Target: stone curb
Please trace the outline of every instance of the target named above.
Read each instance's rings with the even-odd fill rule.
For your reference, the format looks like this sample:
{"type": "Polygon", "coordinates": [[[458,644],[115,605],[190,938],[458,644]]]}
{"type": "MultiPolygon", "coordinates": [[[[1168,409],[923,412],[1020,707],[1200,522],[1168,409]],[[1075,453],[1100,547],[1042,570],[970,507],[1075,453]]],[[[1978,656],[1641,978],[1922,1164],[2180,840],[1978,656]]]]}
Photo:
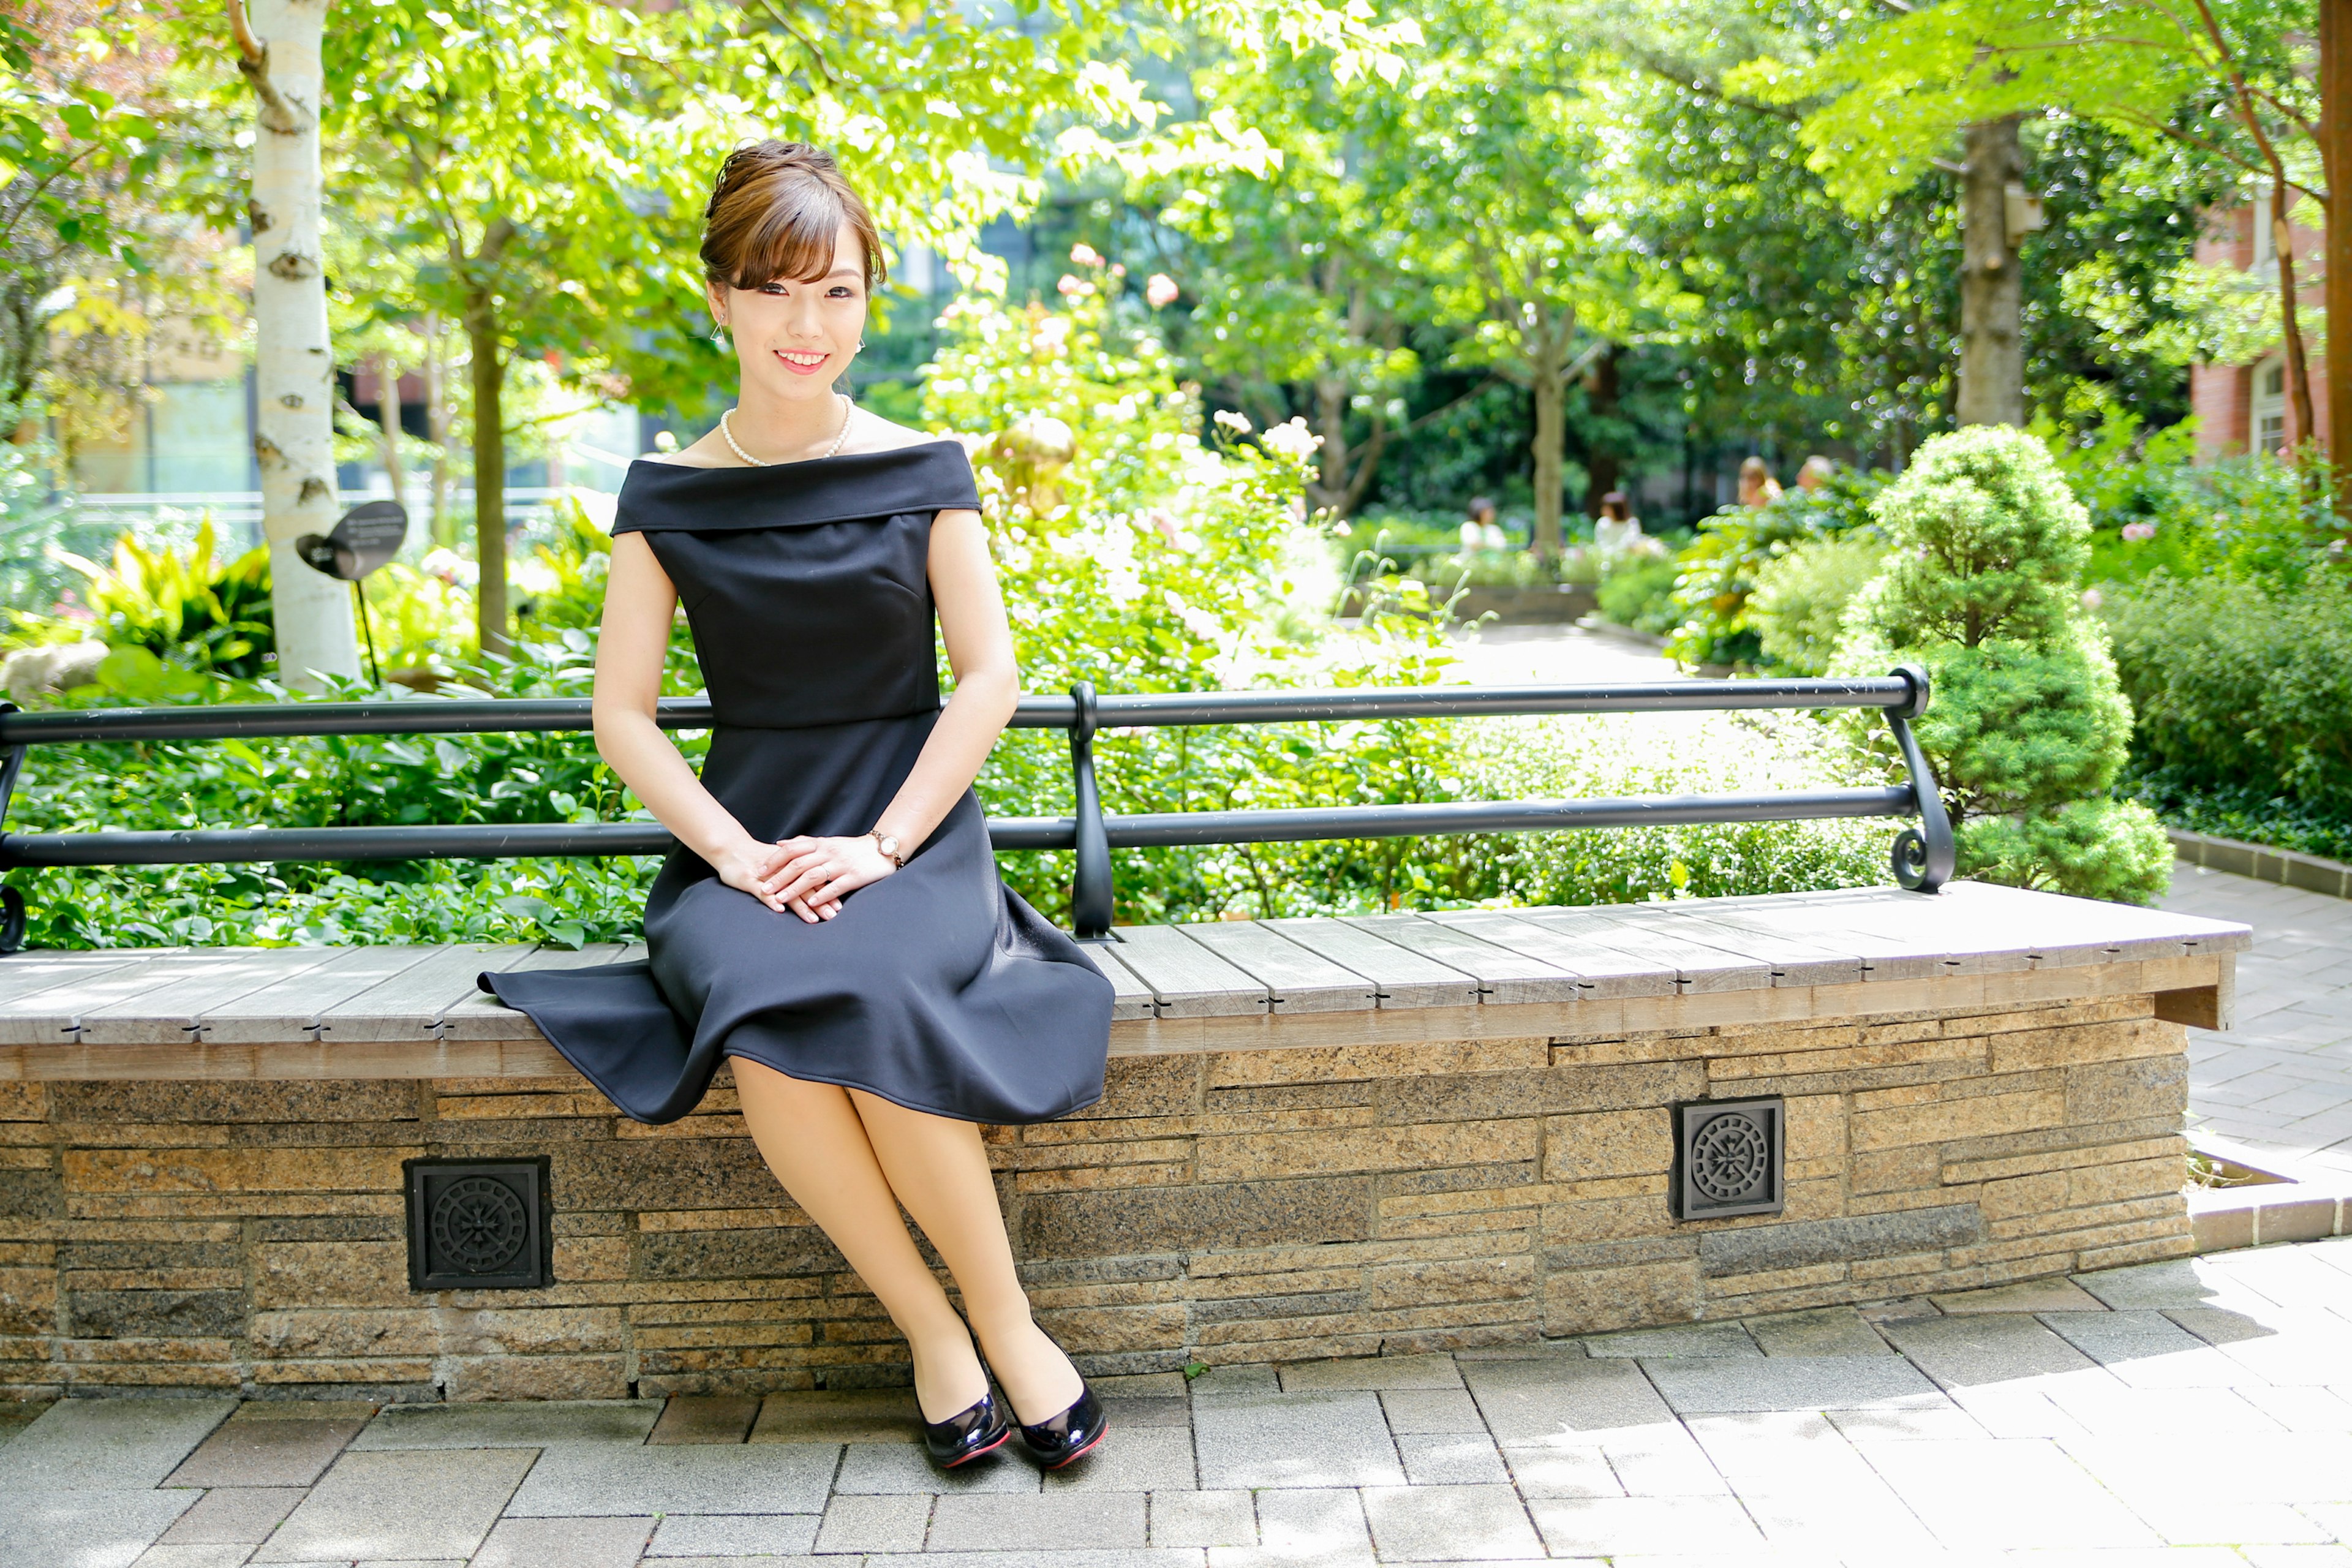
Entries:
{"type": "Polygon", "coordinates": [[[2277,1182],[2229,1188],[2190,1188],[2188,1196],[2197,1253],[2217,1252],[2285,1242],[2311,1241],[2352,1234],[2352,1174],[2200,1133],[2190,1134],[2191,1147],[2199,1153],[2280,1178],[2277,1182]]]}
{"type": "Polygon", "coordinates": [[[2178,858],[2196,866],[2339,898],[2352,898],[2352,864],[2268,847],[2181,830],[2166,829],[2178,858]]]}

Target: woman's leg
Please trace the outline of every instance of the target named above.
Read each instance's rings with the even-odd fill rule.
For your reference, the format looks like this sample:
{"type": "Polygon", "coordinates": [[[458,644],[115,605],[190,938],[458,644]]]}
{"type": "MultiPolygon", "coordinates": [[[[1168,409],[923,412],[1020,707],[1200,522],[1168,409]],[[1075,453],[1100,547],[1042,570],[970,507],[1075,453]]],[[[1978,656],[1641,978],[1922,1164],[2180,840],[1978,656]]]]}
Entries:
{"type": "Polygon", "coordinates": [[[1019,1421],[1044,1422],[1077,1400],[1084,1385],[1066,1355],[1035,1326],[1016,1272],[982,1142],[975,1124],[908,1110],[863,1090],[847,1091],[889,1186],[953,1273],[971,1321],[1019,1421]]]}
{"type": "Polygon", "coordinates": [[[916,1247],[850,1094],[838,1087],[798,1079],[738,1057],[732,1064],[745,1121],[766,1163],[796,1204],[808,1213],[881,1302],[911,1346],[917,1398],[927,1419],[942,1420],[979,1401],[987,1386],[967,1333],[945,1292],[916,1247]]]}

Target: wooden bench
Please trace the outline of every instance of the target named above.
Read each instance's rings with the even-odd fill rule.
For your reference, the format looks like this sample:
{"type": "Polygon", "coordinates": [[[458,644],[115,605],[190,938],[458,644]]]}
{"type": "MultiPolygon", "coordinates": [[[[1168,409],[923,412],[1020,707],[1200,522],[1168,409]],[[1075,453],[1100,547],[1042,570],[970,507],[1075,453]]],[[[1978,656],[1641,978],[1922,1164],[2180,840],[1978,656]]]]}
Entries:
{"type": "MultiPolygon", "coordinates": [[[[1606,908],[1477,910],[1132,928],[1090,952],[1118,991],[1105,1101],[1063,1122],[988,1131],[1018,1250],[1044,1317],[1101,1373],[1481,1343],[1921,1293],[2186,1254],[2184,1024],[2224,1026],[2243,926],[1959,882],[1935,895],[1879,889],[1606,908]],[[1691,1216],[1689,1131],[1728,1102],[1769,1104],[1778,1211],[1691,1216]]],[[[18,953],[0,968],[0,1388],[47,1394],[131,1385],[415,1399],[855,1387],[906,1376],[877,1307],[758,1163],[723,1076],[700,1112],[662,1129],[621,1121],[517,1015],[475,990],[481,968],[606,963],[625,952],[466,946],[18,953]],[[434,1157],[546,1161],[551,1284],[527,1289],[412,1289],[404,1167],[434,1157]]]]}

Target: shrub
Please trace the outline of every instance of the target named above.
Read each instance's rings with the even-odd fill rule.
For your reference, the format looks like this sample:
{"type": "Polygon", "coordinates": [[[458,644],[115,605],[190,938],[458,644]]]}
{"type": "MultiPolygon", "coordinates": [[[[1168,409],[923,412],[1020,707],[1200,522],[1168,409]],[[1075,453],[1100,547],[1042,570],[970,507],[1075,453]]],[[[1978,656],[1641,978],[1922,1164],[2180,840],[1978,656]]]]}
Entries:
{"type": "Polygon", "coordinates": [[[2088,552],[2088,521],[2038,439],[2005,426],[1977,426],[1937,437],[1920,447],[1911,468],[1882,493],[1874,510],[1890,545],[1885,568],[1854,600],[1833,668],[1847,674],[1880,674],[1899,658],[1922,662],[1936,685],[1935,704],[1915,725],[1955,818],[1961,873],[2022,886],[2146,901],[2164,890],[2170,856],[2147,807],[2105,797],[2125,761],[2131,722],[2103,629],[2081,605],[2076,584],[2088,552]]]}
{"type": "Polygon", "coordinates": [[[1802,542],[1759,570],[1748,616],[1759,634],[1765,659],[1777,669],[1801,676],[1818,676],[1830,667],[1850,603],[1881,570],[1886,549],[1874,533],[1855,532],[1802,542]]]}
{"type": "Polygon", "coordinates": [[[1595,594],[1599,610],[1603,618],[1654,637],[1665,634],[1677,623],[1674,592],[1681,568],[1673,557],[1638,556],[1626,559],[1602,578],[1595,594]]]}
{"type": "Polygon", "coordinates": [[[14,615],[21,635],[30,640],[54,640],[62,632],[100,639],[114,647],[140,647],[184,668],[241,679],[258,679],[274,668],[276,659],[267,548],[258,547],[227,562],[215,558],[215,533],[208,515],[197,528],[192,550],[184,556],[164,546],[149,547],[127,532],[117,540],[110,566],[67,553],[60,558],[82,575],[89,619],[22,611],[14,615]]]}
{"type": "Polygon", "coordinates": [[[2279,799],[2282,816],[2305,812],[2352,823],[2352,584],[2340,572],[2311,576],[2298,588],[2269,590],[2253,582],[2185,581],[2162,573],[2137,588],[2114,590],[2105,600],[2119,668],[2139,721],[2136,749],[2142,769],[2165,775],[2172,792],[2228,791],[2279,799]]]}
{"type": "Polygon", "coordinates": [[[1766,508],[1728,507],[1700,522],[1698,536],[1676,557],[1680,572],[1673,591],[1675,618],[1666,652],[1686,664],[1753,664],[1762,652],[1759,629],[1750,621],[1749,600],[1762,570],[1771,562],[1805,541],[1839,535],[1871,524],[1870,502],[1886,482],[1883,475],[1849,469],[1838,471],[1818,490],[1791,488],[1766,508]]]}

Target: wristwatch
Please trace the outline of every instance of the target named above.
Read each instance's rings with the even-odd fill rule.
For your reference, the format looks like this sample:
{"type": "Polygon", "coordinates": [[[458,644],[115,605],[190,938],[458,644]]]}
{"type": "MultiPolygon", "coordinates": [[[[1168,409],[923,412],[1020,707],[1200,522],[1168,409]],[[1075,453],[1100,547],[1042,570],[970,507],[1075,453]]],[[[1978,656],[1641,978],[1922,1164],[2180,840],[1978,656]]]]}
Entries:
{"type": "Polygon", "coordinates": [[[879,852],[898,868],[904,868],[905,857],[900,848],[900,841],[897,837],[884,834],[877,829],[870,832],[868,836],[873,838],[879,852]]]}

